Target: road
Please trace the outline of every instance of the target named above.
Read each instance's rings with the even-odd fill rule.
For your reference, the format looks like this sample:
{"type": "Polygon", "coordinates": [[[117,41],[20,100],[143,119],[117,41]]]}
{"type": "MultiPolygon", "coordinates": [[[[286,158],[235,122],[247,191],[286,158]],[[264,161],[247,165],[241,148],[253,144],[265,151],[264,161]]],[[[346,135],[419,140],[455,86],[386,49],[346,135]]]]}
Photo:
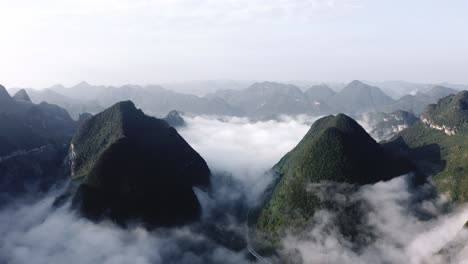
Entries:
{"type": "Polygon", "coordinates": [[[246,235],[247,249],[250,253],[250,254],[256,258],[259,263],[272,264],[273,264],[271,261],[266,258],[262,256],[255,250],[251,244],[250,236],[249,223],[250,207],[247,213],[246,226],[246,235]]]}

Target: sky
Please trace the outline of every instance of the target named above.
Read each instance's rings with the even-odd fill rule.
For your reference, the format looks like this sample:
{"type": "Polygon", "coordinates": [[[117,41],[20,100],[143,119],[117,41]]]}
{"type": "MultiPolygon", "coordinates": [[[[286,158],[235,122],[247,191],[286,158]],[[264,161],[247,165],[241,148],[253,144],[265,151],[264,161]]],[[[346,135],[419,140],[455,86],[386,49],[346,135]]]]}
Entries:
{"type": "Polygon", "coordinates": [[[374,81],[399,80],[418,82],[439,82],[468,83],[468,15],[468,0],[378,0],[137,0],[0,0],[0,82],[6,86],[44,87],[59,83],[71,85],[84,80],[94,84],[119,85],[128,83],[147,84],[175,81],[224,79],[245,80],[301,80],[346,82],[357,78],[374,81]]]}

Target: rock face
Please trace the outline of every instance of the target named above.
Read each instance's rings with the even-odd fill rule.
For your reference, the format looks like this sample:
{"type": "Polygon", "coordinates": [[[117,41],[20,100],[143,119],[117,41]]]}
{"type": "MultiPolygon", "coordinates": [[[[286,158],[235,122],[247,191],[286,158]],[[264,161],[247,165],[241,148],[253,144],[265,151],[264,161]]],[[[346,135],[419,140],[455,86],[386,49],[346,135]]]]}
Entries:
{"type": "Polygon", "coordinates": [[[169,112],[164,119],[169,125],[175,128],[185,126],[185,122],[184,119],[180,116],[179,112],[175,110],[173,110],[169,112]]]}
{"type": "Polygon", "coordinates": [[[385,147],[397,152],[403,153],[411,159],[414,163],[418,165],[419,170],[430,176],[434,176],[433,180],[439,192],[449,195],[454,201],[463,202],[468,201],[468,91],[462,91],[455,95],[448,96],[439,100],[437,104],[429,105],[424,113],[422,114],[420,122],[396,135],[391,141],[385,144],[385,147]]]}
{"type": "Polygon", "coordinates": [[[436,104],[432,104],[427,107],[426,112],[421,115],[422,122],[435,129],[443,131],[448,135],[454,135],[458,133],[464,133],[468,134],[468,91],[463,91],[453,96],[448,96],[442,99],[436,104]]]}
{"type": "Polygon", "coordinates": [[[413,125],[419,120],[415,115],[409,112],[400,110],[390,113],[384,113],[380,112],[376,113],[365,113],[362,117],[365,123],[370,125],[371,129],[369,132],[374,138],[380,141],[389,139],[396,135],[396,134],[413,125]]]}
{"type": "Polygon", "coordinates": [[[26,91],[27,90],[21,89],[18,92],[17,91],[13,97],[13,99],[18,100],[16,101],[21,101],[32,102],[29,96],[26,91]]]}
{"type": "Polygon", "coordinates": [[[390,179],[400,175],[408,170],[407,164],[401,164],[386,154],[379,144],[372,139],[357,122],[342,113],[336,116],[327,116],[315,122],[300,143],[280,160],[273,169],[278,175],[278,179],[270,189],[271,193],[266,195],[266,205],[260,215],[258,222],[259,229],[273,239],[279,237],[286,228],[292,228],[296,226],[299,219],[307,219],[313,216],[314,211],[321,205],[318,199],[313,193],[306,190],[309,183],[329,181],[362,185],[390,179]]]}
{"type": "Polygon", "coordinates": [[[116,104],[104,111],[86,120],[81,126],[72,141],[71,147],[72,177],[79,185],[73,199],[73,205],[81,211],[85,216],[95,219],[103,217],[108,217],[118,222],[123,223],[133,219],[141,220],[151,226],[162,226],[183,224],[198,219],[201,211],[199,202],[192,189],[194,186],[205,188],[210,187],[210,172],[203,158],[171,127],[164,121],[146,115],[129,101],[124,101],[116,104]]]}

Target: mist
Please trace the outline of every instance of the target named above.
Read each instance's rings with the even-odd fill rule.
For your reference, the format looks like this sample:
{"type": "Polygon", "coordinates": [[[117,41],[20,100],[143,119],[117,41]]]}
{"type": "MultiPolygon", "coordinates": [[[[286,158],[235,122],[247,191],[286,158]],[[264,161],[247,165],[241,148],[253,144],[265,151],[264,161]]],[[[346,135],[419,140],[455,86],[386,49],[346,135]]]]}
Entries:
{"type": "MultiPolygon", "coordinates": [[[[83,218],[70,211],[67,204],[57,208],[52,207],[53,200],[66,186],[59,186],[50,192],[33,199],[18,200],[14,203],[0,209],[0,262],[7,263],[131,263],[252,263],[253,259],[245,248],[245,211],[249,206],[253,206],[273,178],[267,171],[300,141],[317,117],[304,116],[290,117],[284,116],[275,120],[255,122],[245,118],[202,116],[184,116],[187,126],[177,130],[186,140],[207,162],[212,172],[212,194],[195,189],[203,209],[202,219],[198,223],[176,228],[160,228],[150,231],[136,223],[124,229],[108,221],[96,223],[83,218]]],[[[461,229],[468,218],[468,207],[452,208],[447,197],[436,195],[430,183],[416,187],[411,184],[411,175],[404,175],[390,181],[357,187],[351,185],[331,183],[309,184],[306,189],[318,195],[320,199],[333,201],[340,205],[336,208],[318,210],[310,220],[309,228],[300,234],[290,231],[281,240],[280,255],[292,263],[407,263],[413,264],[468,263],[468,231],[461,229]],[[349,204],[355,207],[361,217],[353,220],[361,232],[354,238],[344,235],[338,224],[343,215],[342,208],[349,204]]]]}
{"type": "Polygon", "coordinates": [[[409,263],[413,264],[464,263],[468,263],[468,230],[462,228],[468,218],[468,206],[452,209],[447,197],[435,195],[430,184],[414,187],[411,183],[411,175],[404,175],[387,182],[380,182],[373,185],[366,185],[355,191],[351,191],[351,185],[331,183],[310,184],[309,191],[313,192],[319,196],[321,200],[332,201],[340,205],[338,210],[323,209],[316,212],[310,221],[311,227],[301,234],[295,234],[291,232],[282,240],[283,254],[293,260],[292,263],[409,263]],[[352,219],[357,222],[358,238],[345,236],[338,227],[343,215],[341,210],[350,204],[355,205],[359,213],[360,219],[352,219]]]}
{"type": "Polygon", "coordinates": [[[70,212],[67,207],[59,208],[55,210],[50,209],[55,196],[50,195],[35,203],[18,205],[0,211],[0,263],[35,263],[39,264],[64,263],[136,263],[140,264],[155,263],[248,263],[243,252],[235,252],[218,245],[205,236],[188,227],[170,229],[160,229],[150,232],[138,225],[123,229],[109,222],[93,223],[70,212]]]}
{"type": "Polygon", "coordinates": [[[178,228],[161,228],[151,231],[146,230],[137,223],[125,229],[115,225],[109,221],[95,223],[81,217],[70,211],[67,204],[59,208],[52,208],[53,202],[66,186],[61,186],[50,192],[34,199],[17,200],[14,204],[0,209],[0,262],[13,263],[71,263],[247,263],[251,262],[245,249],[240,249],[219,240],[212,234],[213,230],[220,230],[230,239],[238,237],[241,241],[244,234],[243,213],[250,202],[261,194],[272,177],[265,172],[270,168],[288,151],[294,147],[307,131],[310,124],[315,118],[304,116],[295,118],[283,117],[278,121],[254,122],[242,118],[202,117],[185,117],[187,127],[179,130],[182,136],[204,157],[213,173],[212,178],[213,192],[209,194],[199,190],[195,190],[203,208],[203,214],[201,222],[178,228]]]}
{"type": "Polygon", "coordinates": [[[194,149],[202,155],[215,175],[221,173],[228,173],[244,187],[250,201],[255,201],[258,196],[271,181],[271,176],[266,173],[273,166],[289,151],[296,146],[309,129],[311,124],[319,117],[300,115],[295,117],[283,116],[275,120],[253,122],[247,118],[206,116],[184,117],[188,126],[178,130],[194,149]]]}

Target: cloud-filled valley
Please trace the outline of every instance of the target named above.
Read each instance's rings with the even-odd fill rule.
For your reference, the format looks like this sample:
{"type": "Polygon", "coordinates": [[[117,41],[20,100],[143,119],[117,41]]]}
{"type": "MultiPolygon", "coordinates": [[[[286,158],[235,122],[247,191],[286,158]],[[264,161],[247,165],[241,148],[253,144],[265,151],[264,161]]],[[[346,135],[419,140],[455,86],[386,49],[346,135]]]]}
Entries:
{"type": "Polygon", "coordinates": [[[0,247],[0,264],[130,264],[468,264],[468,74],[468,35],[466,30],[468,1],[272,0],[30,0],[12,1],[0,0],[0,36],[4,36],[0,50],[0,247]]]}
{"type": "Polygon", "coordinates": [[[0,259],[9,263],[23,263],[32,260],[36,263],[62,263],[76,260],[80,263],[245,263],[250,261],[245,250],[237,252],[222,245],[212,239],[205,229],[203,221],[218,221],[243,239],[243,215],[234,215],[244,208],[246,200],[254,201],[271,179],[265,172],[299,141],[306,132],[311,121],[315,119],[303,116],[297,119],[284,117],[283,121],[250,122],[248,119],[195,117],[186,119],[188,126],[180,131],[186,140],[205,158],[213,172],[214,193],[210,195],[198,190],[198,196],[204,207],[204,217],[201,223],[186,227],[148,231],[137,224],[124,230],[110,222],[93,223],[69,211],[67,205],[52,210],[52,203],[64,187],[47,194],[34,201],[18,202],[0,211],[0,259]]]}
{"type": "MultiPolygon", "coordinates": [[[[213,186],[215,191],[209,195],[198,189],[197,193],[203,207],[204,216],[200,223],[178,228],[164,228],[148,231],[136,223],[124,229],[108,221],[97,223],[81,218],[69,210],[67,205],[56,208],[52,206],[54,199],[64,187],[60,187],[34,200],[21,200],[0,210],[0,255],[3,263],[65,263],[171,263],[249,263],[254,261],[245,248],[243,219],[246,207],[255,203],[271,180],[271,176],[265,172],[298,143],[316,118],[304,116],[294,118],[283,117],[277,121],[254,122],[241,118],[234,118],[198,116],[185,118],[188,126],[179,130],[182,136],[205,158],[213,173],[213,186]],[[218,232],[228,240],[217,240],[212,232],[218,232]]],[[[467,260],[467,231],[459,231],[468,217],[468,207],[452,210],[445,199],[434,195],[429,184],[417,187],[411,186],[408,176],[402,176],[389,181],[361,187],[356,191],[346,184],[310,184],[308,190],[317,194],[323,199],[331,200],[342,204],[358,204],[362,214],[360,225],[369,231],[361,234],[366,244],[358,249],[349,238],[343,235],[335,223],[340,216],[339,210],[319,210],[310,221],[314,226],[301,234],[290,233],[282,239],[282,253],[294,263],[352,263],[445,263],[449,260],[456,264],[467,260]]]]}
{"type": "Polygon", "coordinates": [[[405,175],[386,182],[380,182],[374,185],[365,185],[356,192],[349,192],[349,186],[337,184],[312,184],[309,190],[319,194],[324,199],[332,200],[344,207],[348,204],[354,204],[358,203],[360,216],[359,227],[361,238],[347,237],[341,233],[337,223],[341,221],[340,217],[346,217],[338,210],[321,210],[316,212],[312,220],[314,226],[299,235],[290,234],[282,242],[286,256],[294,255],[306,263],[409,263],[413,264],[426,263],[466,263],[468,256],[468,231],[462,229],[468,217],[468,207],[462,207],[452,211],[448,207],[447,200],[443,197],[434,196],[432,188],[429,184],[417,187],[411,186],[411,176],[405,175]],[[357,249],[356,245],[360,242],[364,244],[357,249]],[[456,251],[448,251],[453,247],[456,251]]]}

